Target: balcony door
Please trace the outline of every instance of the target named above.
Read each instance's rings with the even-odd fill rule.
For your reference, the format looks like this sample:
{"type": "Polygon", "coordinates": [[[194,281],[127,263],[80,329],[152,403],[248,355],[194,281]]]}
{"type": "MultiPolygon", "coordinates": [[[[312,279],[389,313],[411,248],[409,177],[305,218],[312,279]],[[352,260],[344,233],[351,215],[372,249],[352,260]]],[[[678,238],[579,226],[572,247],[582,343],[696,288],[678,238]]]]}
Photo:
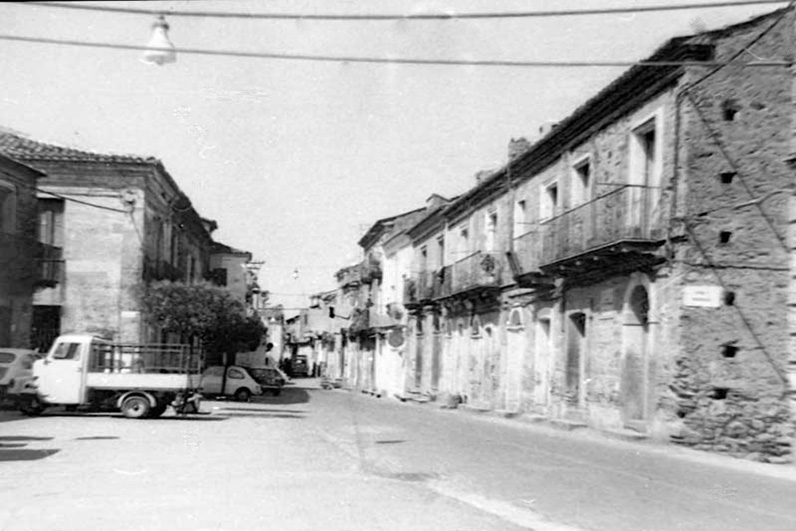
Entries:
{"type": "Polygon", "coordinates": [[[628,237],[637,238],[648,238],[652,222],[658,218],[662,164],[662,114],[659,112],[644,121],[632,131],[630,141],[630,167],[628,196],[628,237]]]}

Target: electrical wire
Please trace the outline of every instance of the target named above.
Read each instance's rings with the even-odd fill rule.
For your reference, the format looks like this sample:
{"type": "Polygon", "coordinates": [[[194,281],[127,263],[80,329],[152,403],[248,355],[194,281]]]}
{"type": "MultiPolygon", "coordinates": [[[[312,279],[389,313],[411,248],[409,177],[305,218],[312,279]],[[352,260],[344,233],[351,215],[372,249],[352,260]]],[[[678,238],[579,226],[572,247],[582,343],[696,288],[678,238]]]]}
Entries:
{"type": "Polygon", "coordinates": [[[97,204],[77,199],[71,197],[65,196],[52,192],[38,188],[36,188],[35,191],[53,196],[60,199],[77,203],[96,208],[119,213],[128,214],[129,212],[128,210],[124,210],[97,204]]]}
{"type": "MultiPolygon", "coordinates": [[[[705,61],[549,61],[468,60],[407,58],[388,58],[357,56],[340,56],[253,52],[230,50],[214,50],[195,48],[184,48],[168,49],[151,48],[144,45],[136,45],[102,42],[91,42],[72,40],[1,34],[0,40],[18,42],[63,45],[81,47],[139,51],[172,51],[176,53],[213,56],[329,62],[384,64],[466,66],[525,67],[631,67],[636,66],[659,67],[686,66],[719,67],[728,66],[729,62],[705,61]]],[[[740,66],[747,67],[792,67],[792,61],[773,61],[767,60],[748,63],[740,66]]]]}
{"type": "Polygon", "coordinates": [[[506,19],[626,14],[633,13],[656,12],[759,5],[782,4],[787,0],[742,0],[740,1],[704,2],[676,5],[659,5],[582,9],[539,11],[460,13],[413,13],[405,15],[393,14],[309,14],[222,12],[204,11],[188,11],[169,9],[145,9],[45,2],[25,2],[30,6],[149,16],[166,15],[173,17],[229,18],[250,19],[287,20],[302,21],[306,20],[339,21],[390,21],[492,19],[506,19]]]}

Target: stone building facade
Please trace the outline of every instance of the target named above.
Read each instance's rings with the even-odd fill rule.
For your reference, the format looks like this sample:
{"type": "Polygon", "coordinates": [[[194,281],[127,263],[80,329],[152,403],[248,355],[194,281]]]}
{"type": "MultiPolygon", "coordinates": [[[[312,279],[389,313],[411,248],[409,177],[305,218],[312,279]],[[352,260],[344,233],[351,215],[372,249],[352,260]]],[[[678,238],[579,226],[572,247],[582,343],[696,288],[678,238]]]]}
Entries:
{"type": "Polygon", "coordinates": [[[163,279],[193,282],[203,280],[208,272],[212,230],[216,224],[200,217],[160,161],[150,158],[92,153],[35,141],[18,134],[0,132],[0,151],[45,173],[39,184],[39,238],[62,249],[63,271],[62,282],[38,291],[34,299],[33,327],[41,331],[35,340],[43,346],[59,333],[81,331],[101,334],[123,342],[157,342],[169,340],[141,314],[138,291],[142,283],[163,279]]]}
{"type": "Polygon", "coordinates": [[[29,348],[33,313],[32,303],[35,289],[57,282],[58,278],[43,262],[44,250],[37,240],[37,214],[36,191],[37,181],[44,174],[6,156],[0,155],[0,347],[29,348]]]}
{"type": "Polygon", "coordinates": [[[630,69],[532,144],[512,143],[509,163],[494,172],[480,175],[476,187],[429,214],[409,230],[415,258],[404,301],[408,310],[406,390],[437,396],[444,393],[472,408],[538,416],[560,424],[623,432],[755,460],[788,461],[793,430],[794,357],[791,333],[793,325],[793,176],[796,145],[794,73],[790,65],[794,44],[794,11],[787,8],[723,29],[670,40],[646,60],[659,65],[640,64],[630,69]]]}

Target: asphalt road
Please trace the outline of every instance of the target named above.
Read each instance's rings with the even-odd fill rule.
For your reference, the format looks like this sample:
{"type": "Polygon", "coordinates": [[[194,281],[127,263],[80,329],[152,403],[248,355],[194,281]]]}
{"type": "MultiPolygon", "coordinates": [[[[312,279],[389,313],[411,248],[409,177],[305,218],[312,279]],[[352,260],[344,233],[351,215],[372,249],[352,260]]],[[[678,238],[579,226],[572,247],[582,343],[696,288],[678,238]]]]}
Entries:
{"type": "Polygon", "coordinates": [[[796,468],[754,464],[684,450],[612,441],[589,434],[572,434],[522,423],[439,409],[431,405],[405,404],[344,391],[320,391],[311,380],[300,380],[278,397],[262,397],[251,403],[204,402],[204,414],[182,419],[168,415],[158,420],[127,420],[115,415],[84,415],[53,411],[33,420],[0,411],[0,530],[238,530],[261,529],[300,530],[557,530],[796,530],[796,468]]]}

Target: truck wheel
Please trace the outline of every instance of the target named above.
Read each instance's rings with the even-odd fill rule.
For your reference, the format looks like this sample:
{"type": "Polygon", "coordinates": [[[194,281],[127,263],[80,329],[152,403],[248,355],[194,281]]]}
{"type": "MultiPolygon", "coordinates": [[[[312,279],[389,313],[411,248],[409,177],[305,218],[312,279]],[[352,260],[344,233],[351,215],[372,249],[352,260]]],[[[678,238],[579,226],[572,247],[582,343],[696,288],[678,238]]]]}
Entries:
{"type": "Polygon", "coordinates": [[[240,388],[235,392],[234,397],[236,401],[243,402],[249,402],[251,396],[251,392],[246,388],[240,388]]]}
{"type": "Polygon", "coordinates": [[[142,396],[132,396],[125,399],[121,407],[124,417],[136,419],[144,418],[149,414],[150,410],[149,400],[142,396]]]}
{"type": "Polygon", "coordinates": [[[44,411],[45,407],[43,403],[35,396],[27,399],[23,399],[20,404],[19,409],[24,415],[33,417],[40,415],[44,411]]]}

